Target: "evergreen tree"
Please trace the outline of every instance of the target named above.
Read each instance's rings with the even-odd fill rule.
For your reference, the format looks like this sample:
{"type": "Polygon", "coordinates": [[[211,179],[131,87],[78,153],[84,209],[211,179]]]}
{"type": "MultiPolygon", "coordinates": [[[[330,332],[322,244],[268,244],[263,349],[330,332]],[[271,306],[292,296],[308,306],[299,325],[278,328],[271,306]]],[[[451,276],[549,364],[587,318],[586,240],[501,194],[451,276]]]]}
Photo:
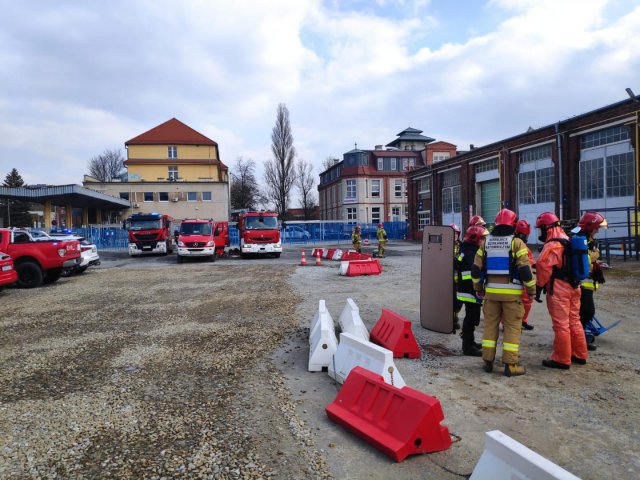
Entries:
{"type": "MultiPolygon", "coordinates": [[[[32,226],[32,219],[29,213],[29,203],[17,200],[13,200],[7,199],[3,207],[3,215],[7,220],[8,226],[21,227],[25,227],[32,226]]],[[[8,187],[22,187],[26,184],[17,170],[14,167],[6,176],[3,183],[3,186],[8,187]]]]}

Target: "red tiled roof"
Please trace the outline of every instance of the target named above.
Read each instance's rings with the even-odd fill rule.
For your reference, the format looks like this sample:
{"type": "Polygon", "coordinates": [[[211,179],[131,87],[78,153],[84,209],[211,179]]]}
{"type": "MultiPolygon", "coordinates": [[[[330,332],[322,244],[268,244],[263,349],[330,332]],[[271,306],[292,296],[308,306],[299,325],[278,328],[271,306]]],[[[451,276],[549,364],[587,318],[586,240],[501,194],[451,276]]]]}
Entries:
{"type": "Polygon", "coordinates": [[[217,143],[196,131],[175,118],[173,118],[155,127],[150,130],[135,137],[126,142],[125,145],[147,145],[164,144],[187,145],[208,145],[217,146],[217,143]]]}

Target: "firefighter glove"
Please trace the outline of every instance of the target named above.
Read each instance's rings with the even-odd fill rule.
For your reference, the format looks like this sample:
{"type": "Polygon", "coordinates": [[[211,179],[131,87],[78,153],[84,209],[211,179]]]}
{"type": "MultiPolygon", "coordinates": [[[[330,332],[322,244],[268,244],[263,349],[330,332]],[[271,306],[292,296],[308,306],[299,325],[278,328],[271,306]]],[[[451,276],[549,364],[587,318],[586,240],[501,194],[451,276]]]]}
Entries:
{"type": "Polygon", "coordinates": [[[541,296],[543,289],[544,288],[536,285],[535,301],[539,303],[542,303],[541,296]]]}

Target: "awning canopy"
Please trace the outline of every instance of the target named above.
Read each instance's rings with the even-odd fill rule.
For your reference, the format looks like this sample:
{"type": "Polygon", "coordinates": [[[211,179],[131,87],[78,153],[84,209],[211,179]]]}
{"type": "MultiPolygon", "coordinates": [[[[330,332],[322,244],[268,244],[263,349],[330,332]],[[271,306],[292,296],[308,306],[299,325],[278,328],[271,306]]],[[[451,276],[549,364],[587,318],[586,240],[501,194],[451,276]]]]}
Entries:
{"type": "Polygon", "coordinates": [[[115,197],[76,185],[63,185],[61,186],[36,186],[14,187],[6,187],[0,186],[0,198],[43,204],[48,200],[54,205],[64,206],[67,205],[78,208],[91,208],[117,210],[121,210],[130,208],[130,201],[115,197]]]}

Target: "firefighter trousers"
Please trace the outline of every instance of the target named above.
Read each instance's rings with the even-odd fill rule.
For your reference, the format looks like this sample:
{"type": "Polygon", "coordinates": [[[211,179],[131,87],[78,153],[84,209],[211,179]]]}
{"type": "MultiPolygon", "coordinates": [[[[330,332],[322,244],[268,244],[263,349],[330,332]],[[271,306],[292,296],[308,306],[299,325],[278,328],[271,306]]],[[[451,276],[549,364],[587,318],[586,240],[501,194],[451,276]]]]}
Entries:
{"type": "Polygon", "coordinates": [[[588,356],[586,340],[584,330],[580,321],[580,288],[574,288],[562,280],[555,279],[553,287],[553,294],[548,294],[546,300],[547,308],[552,319],[552,325],[554,333],[553,352],[550,359],[565,365],[571,365],[571,356],[586,360],[588,356]]]}
{"type": "Polygon", "coordinates": [[[581,287],[580,308],[580,321],[583,327],[592,320],[595,314],[594,291],[583,287],[581,287]]]}
{"type": "Polygon", "coordinates": [[[504,326],[502,348],[502,361],[506,364],[518,364],[519,349],[524,308],[522,300],[518,300],[502,301],[485,299],[483,304],[484,322],[484,327],[482,343],[483,360],[493,362],[496,356],[497,341],[499,336],[499,324],[502,319],[504,326]]]}
{"type": "Polygon", "coordinates": [[[383,257],[384,257],[386,241],[379,241],[378,246],[378,256],[383,257]]]}
{"type": "Polygon", "coordinates": [[[462,333],[463,349],[468,349],[472,347],[475,341],[474,336],[475,327],[479,325],[481,312],[481,304],[476,303],[464,302],[465,308],[465,315],[462,327],[462,333]]]}

